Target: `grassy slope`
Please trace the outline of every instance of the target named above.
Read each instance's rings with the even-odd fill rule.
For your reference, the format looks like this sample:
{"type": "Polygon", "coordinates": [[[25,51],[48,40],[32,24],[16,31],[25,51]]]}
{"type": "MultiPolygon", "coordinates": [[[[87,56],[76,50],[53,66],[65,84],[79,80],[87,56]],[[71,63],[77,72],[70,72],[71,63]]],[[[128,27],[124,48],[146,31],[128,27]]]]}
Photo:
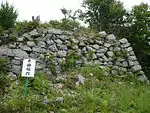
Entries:
{"type": "Polygon", "coordinates": [[[58,86],[54,88],[51,82],[47,80],[41,75],[36,75],[35,80],[31,83],[32,79],[30,82],[28,96],[26,97],[23,96],[24,90],[25,79],[20,78],[19,80],[20,82],[18,86],[15,81],[10,89],[9,87],[10,94],[9,92],[5,97],[3,103],[5,110],[5,112],[18,113],[53,113],[49,111],[57,113],[150,113],[150,86],[138,82],[134,76],[130,76],[126,77],[127,76],[118,77],[120,76],[109,77],[103,76],[103,71],[95,67],[84,67],[84,68],[65,73],[66,79],[62,80],[63,79],[55,81],[55,86],[58,86]],[[81,84],[77,87],[75,83],[75,78],[80,72],[85,78],[85,84],[81,86],[81,84]],[[57,102],[56,99],[58,97],[63,97],[63,102],[57,102]],[[60,88],[60,84],[62,84],[61,86],[60,88]]]}

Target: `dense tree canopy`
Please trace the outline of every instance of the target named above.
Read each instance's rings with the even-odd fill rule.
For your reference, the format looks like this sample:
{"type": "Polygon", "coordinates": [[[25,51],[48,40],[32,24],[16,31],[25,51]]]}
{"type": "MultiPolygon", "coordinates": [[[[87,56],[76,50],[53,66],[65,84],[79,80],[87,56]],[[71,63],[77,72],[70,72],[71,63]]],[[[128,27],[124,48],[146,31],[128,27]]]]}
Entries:
{"type": "Polygon", "coordinates": [[[124,16],[126,15],[126,11],[123,6],[123,5],[120,1],[110,0],[84,0],[83,5],[83,6],[86,10],[87,11],[83,13],[83,17],[85,21],[85,22],[89,23],[90,27],[94,28],[100,31],[102,30],[106,30],[108,32],[112,32],[110,33],[118,31],[120,27],[121,28],[124,24],[124,16]]]}

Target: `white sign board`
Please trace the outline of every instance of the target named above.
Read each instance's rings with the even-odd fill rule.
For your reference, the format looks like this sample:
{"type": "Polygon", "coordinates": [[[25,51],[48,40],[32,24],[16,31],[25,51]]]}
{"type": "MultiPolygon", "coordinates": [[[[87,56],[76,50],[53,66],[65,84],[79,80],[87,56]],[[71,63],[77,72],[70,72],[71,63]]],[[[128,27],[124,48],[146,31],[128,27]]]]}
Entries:
{"type": "Polygon", "coordinates": [[[23,62],[22,73],[22,77],[34,77],[35,67],[36,60],[32,59],[24,59],[23,62]]]}

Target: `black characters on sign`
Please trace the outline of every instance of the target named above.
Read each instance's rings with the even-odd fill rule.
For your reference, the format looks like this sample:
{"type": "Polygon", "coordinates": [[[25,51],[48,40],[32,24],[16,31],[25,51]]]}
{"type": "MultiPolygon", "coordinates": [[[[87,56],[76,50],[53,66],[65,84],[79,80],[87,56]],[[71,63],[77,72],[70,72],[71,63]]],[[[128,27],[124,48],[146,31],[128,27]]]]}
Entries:
{"type": "Polygon", "coordinates": [[[30,76],[28,75],[30,75],[31,67],[31,60],[29,58],[26,70],[26,75],[30,76]]]}

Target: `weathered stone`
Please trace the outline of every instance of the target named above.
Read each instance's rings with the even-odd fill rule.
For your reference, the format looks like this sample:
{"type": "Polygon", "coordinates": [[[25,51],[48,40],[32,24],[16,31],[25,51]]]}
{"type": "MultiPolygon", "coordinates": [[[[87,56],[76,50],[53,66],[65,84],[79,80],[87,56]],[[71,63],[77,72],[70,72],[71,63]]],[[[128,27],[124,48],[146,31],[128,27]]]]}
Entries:
{"type": "Polygon", "coordinates": [[[135,56],[135,55],[134,51],[131,51],[129,52],[130,56],[135,56]]]}
{"type": "Polygon", "coordinates": [[[78,49],[77,51],[77,55],[81,56],[82,54],[82,53],[81,49],[78,49]]]}
{"type": "Polygon", "coordinates": [[[108,57],[110,57],[114,56],[114,53],[112,51],[108,51],[107,53],[108,57]]]}
{"type": "Polygon", "coordinates": [[[25,34],[21,35],[29,40],[31,39],[31,36],[27,33],[23,33],[25,34]]]}
{"type": "Polygon", "coordinates": [[[117,67],[118,66],[122,66],[123,65],[119,62],[116,62],[117,67]]]}
{"type": "Polygon", "coordinates": [[[129,65],[130,67],[133,66],[140,64],[136,61],[129,61],[129,65]]]}
{"type": "Polygon", "coordinates": [[[130,43],[126,43],[121,45],[122,48],[126,48],[130,46],[130,43]]]}
{"type": "Polygon", "coordinates": [[[92,46],[94,49],[98,50],[100,48],[99,45],[96,44],[92,46]]]}
{"type": "Polygon", "coordinates": [[[56,68],[56,72],[58,75],[61,71],[61,67],[58,65],[56,65],[55,70],[56,68]]]}
{"type": "Polygon", "coordinates": [[[119,66],[113,66],[112,69],[114,70],[118,70],[119,68],[119,66]]]}
{"type": "Polygon", "coordinates": [[[115,70],[113,70],[110,72],[114,75],[117,75],[119,73],[115,70]]]}
{"type": "Polygon", "coordinates": [[[146,75],[143,74],[143,75],[138,76],[138,80],[142,82],[144,82],[148,80],[146,76],[146,75]]]}
{"type": "Polygon", "coordinates": [[[17,79],[17,75],[11,72],[10,71],[8,75],[14,80],[17,79]]]}
{"type": "Polygon", "coordinates": [[[84,62],[81,60],[76,60],[76,62],[75,60],[76,64],[82,64],[84,62]]]}
{"type": "Polygon", "coordinates": [[[63,34],[63,31],[59,30],[60,29],[48,28],[48,33],[52,34],[56,34],[59,35],[63,34]]]}
{"type": "Polygon", "coordinates": [[[94,50],[93,48],[89,46],[85,47],[87,48],[87,51],[91,51],[95,52],[95,48],[94,50]]]}
{"type": "Polygon", "coordinates": [[[25,45],[26,46],[22,46],[21,49],[25,51],[32,51],[31,48],[25,45]]]}
{"type": "Polygon", "coordinates": [[[60,57],[66,57],[67,53],[66,51],[58,51],[57,56],[60,57]]]}
{"type": "Polygon", "coordinates": [[[142,69],[140,65],[135,65],[137,66],[134,66],[131,68],[132,72],[136,72],[141,70],[142,69]]]}
{"type": "Polygon", "coordinates": [[[127,66],[128,68],[128,64],[125,60],[124,63],[123,61],[121,66],[126,68],[127,66]]]}
{"type": "Polygon", "coordinates": [[[100,37],[106,37],[107,35],[105,31],[101,31],[100,33],[99,31],[100,37]]]}
{"type": "Polygon", "coordinates": [[[97,57],[95,53],[94,52],[92,59],[97,59],[97,57]]]}
{"type": "Polygon", "coordinates": [[[120,62],[125,61],[125,59],[120,57],[116,59],[118,60],[116,61],[120,62]]]}
{"type": "Polygon", "coordinates": [[[37,59],[38,57],[38,55],[34,53],[31,53],[29,56],[29,57],[37,59]]]}
{"type": "Polygon", "coordinates": [[[101,58],[105,59],[102,61],[109,61],[109,60],[105,55],[101,58]]]}
{"type": "Polygon", "coordinates": [[[80,74],[78,75],[77,76],[78,82],[82,84],[83,86],[84,84],[85,78],[80,74]]]}
{"type": "Polygon", "coordinates": [[[99,45],[103,45],[103,42],[98,40],[97,39],[95,43],[99,45]]]}
{"type": "Polygon", "coordinates": [[[20,60],[13,59],[12,61],[11,59],[11,64],[18,65],[22,64],[21,63],[20,60]]]}
{"type": "Polygon", "coordinates": [[[21,58],[21,59],[28,58],[28,54],[24,51],[20,49],[12,49],[12,51],[14,55],[15,56],[21,58]]]}
{"type": "Polygon", "coordinates": [[[73,38],[72,41],[74,43],[78,44],[80,42],[78,40],[73,38]]]}
{"type": "Polygon", "coordinates": [[[129,56],[128,59],[130,61],[134,61],[138,59],[134,56],[129,56]]]}
{"type": "Polygon", "coordinates": [[[41,53],[39,57],[41,58],[39,59],[44,59],[45,56],[42,54],[41,53]]]}
{"type": "Polygon", "coordinates": [[[79,48],[78,45],[74,45],[73,47],[72,45],[72,49],[78,49],[79,48]]]}
{"type": "Polygon", "coordinates": [[[122,39],[120,39],[119,42],[123,44],[126,43],[128,43],[128,40],[124,38],[122,39]]]}
{"type": "Polygon", "coordinates": [[[45,42],[49,45],[53,45],[54,43],[54,41],[52,40],[48,40],[45,42]]]}
{"type": "Polygon", "coordinates": [[[16,40],[19,42],[23,42],[24,38],[25,37],[20,37],[16,40]]]}
{"type": "Polygon", "coordinates": [[[36,46],[34,45],[36,44],[32,41],[28,41],[27,44],[27,46],[32,47],[36,46]]]}
{"type": "Polygon", "coordinates": [[[44,53],[46,53],[46,50],[42,48],[38,47],[34,47],[32,48],[33,52],[44,53]]]}
{"type": "Polygon", "coordinates": [[[12,51],[11,49],[3,47],[0,47],[0,57],[1,55],[4,56],[2,55],[7,56],[11,56],[11,57],[15,56],[12,51]]]}
{"type": "Polygon", "coordinates": [[[53,35],[51,34],[46,34],[45,38],[48,40],[50,40],[51,39],[53,35]]]}
{"type": "Polygon", "coordinates": [[[36,29],[32,30],[29,34],[32,35],[30,36],[34,38],[39,36],[39,34],[37,30],[36,29]]]}
{"type": "Polygon", "coordinates": [[[112,45],[108,43],[105,43],[104,46],[108,48],[112,45]]]}
{"type": "Polygon", "coordinates": [[[11,72],[17,75],[19,75],[21,72],[21,66],[13,65],[12,64],[11,72]]]}
{"type": "Polygon", "coordinates": [[[108,66],[113,66],[113,62],[108,62],[108,66]]]}
{"type": "Polygon", "coordinates": [[[62,97],[56,97],[56,102],[60,102],[63,103],[64,102],[64,98],[62,97]]]}
{"type": "Polygon", "coordinates": [[[128,72],[127,71],[127,69],[125,68],[120,68],[120,70],[124,73],[128,72]]]}
{"type": "Polygon", "coordinates": [[[94,60],[94,64],[99,65],[102,63],[98,60],[94,60]]]}
{"type": "Polygon", "coordinates": [[[37,61],[35,68],[37,70],[41,70],[45,68],[45,65],[38,62],[37,61]]]}
{"type": "Polygon", "coordinates": [[[68,36],[64,35],[57,35],[57,37],[63,41],[68,40],[70,38],[68,36]]]}
{"type": "Polygon", "coordinates": [[[116,40],[116,36],[115,38],[114,34],[111,34],[107,36],[107,40],[110,41],[115,41],[116,40]]]}
{"type": "Polygon", "coordinates": [[[86,44],[82,41],[80,41],[79,46],[84,47],[85,45],[86,44]]]}
{"type": "Polygon", "coordinates": [[[111,47],[110,46],[109,51],[113,51],[113,47],[111,47]]]}
{"type": "Polygon", "coordinates": [[[56,39],[58,40],[54,40],[56,44],[60,44],[59,45],[63,43],[60,39],[56,39]]]}
{"type": "Polygon", "coordinates": [[[57,46],[59,50],[63,50],[67,51],[68,49],[66,45],[57,45],[57,46]]]}
{"type": "Polygon", "coordinates": [[[104,56],[104,53],[96,53],[96,56],[99,58],[104,56]]]}
{"type": "Polygon", "coordinates": [[[128,53],[129,52],[133,50],[132,47],[129,47],[125,49],[128,53]]]}
{"type": "Polygon", "coordinates": [[[8,47],[11,48],[15,49],[16,48],[16,44],[9,44],[8,47]]]}
{"type": "Polygon", "coordinates": [[[48,47],[50,51],[55,52],[59,51],[58,50],[56,46],[57,45],[51,45],[48,47]]]}
{"type": "Polygon", "coordinates": [[[122,49],[119,47],[114,47],[114,51],[120,51],[122,49]]]}
{"type": "Polygon", "coordinates": [[[42,48],[46,46],[45,42],[41,41],[38,41],[37,45],[38,47],[42,47],[42,48]]]}
{"type": "Polygon", "coordinates": [[[101,49],[97,50],[97,53],[104,53],[109,49],[106,48],[101,49]]]}

